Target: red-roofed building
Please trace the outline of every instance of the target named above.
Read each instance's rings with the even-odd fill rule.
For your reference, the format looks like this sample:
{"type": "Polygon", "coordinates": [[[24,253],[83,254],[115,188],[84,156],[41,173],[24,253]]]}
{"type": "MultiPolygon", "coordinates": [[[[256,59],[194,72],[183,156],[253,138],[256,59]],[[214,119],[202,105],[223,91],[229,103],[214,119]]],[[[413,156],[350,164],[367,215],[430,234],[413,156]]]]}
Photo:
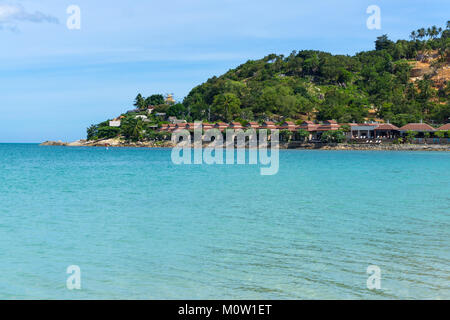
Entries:
{"type": "Polygon", "coordinates": [[[438,128],[437,130],[442,131],[449,131],[450,129],[450,123],[448,123],[438,128]]]}
{"type": "Polygon", "coordinates": [[[247,123],[246,128],[257,129],[260,127],[258,123],[259,122],[248,122],[248,125],[247,123]]]}
{"type": "Polygon", "coordinates": [[[433,128],[433,127],[425,123],[410,123],[400,128],[400,131],[404,132],[408,131],[425,132],[433,132],[437,130],[433,128]]]}
{"type": "Polygon", "coordinates": [[[221,122],[219,122],[215,124],[214,127],[215,128],[221,130],[219,131],[223,131],[228,128],[229,125],[227,123],[221,122]]]}
{"type": "Polygon", "coordinates": [[[277,127],[274,122],[270,121],[265,121],[265,123],[264,121],[260,127],[260,129],[268,129],[273,130],[277,129],[277,127]]]}
{"type": "Polygon", "coordinates": [[[381,124],[374,129],[375,133],[376,138],[388,138],[390,139],[398,137],[400,129],[396,126],[389,123],[385,123],[387,124],[381,124]]]}
{"type": "Polygon", "coordinates": [[[325,121],[317,127],[316,131],[328,131],[337,130],[341,127],[340,126],[335,120],[327,120],[325,121]]]}
{"type": "Polygon", "coordinates": [[[236,130],[241,129],[243,128],[241,124],[242,123],[236,122],[231,122],[230,126],[228,127],[231,129],[232,129],[236,130]]]}
{"type": "Polygon", "coordinates": [[[283,130],[288,130],[293,132],[296,131],[297,125],[296,127],[295,123],[290,121],[287,121],[278,126],[278,129],[283,130]]]}

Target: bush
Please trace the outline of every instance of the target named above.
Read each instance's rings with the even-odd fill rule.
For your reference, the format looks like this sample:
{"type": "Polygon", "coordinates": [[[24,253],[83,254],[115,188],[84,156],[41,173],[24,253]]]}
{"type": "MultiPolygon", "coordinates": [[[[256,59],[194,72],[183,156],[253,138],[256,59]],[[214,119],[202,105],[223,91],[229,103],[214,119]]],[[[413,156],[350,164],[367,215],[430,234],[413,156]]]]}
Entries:
{"type": "Polygon", "coordinates": [[[120,134],[120,128],[116,127],[111,127],[107,126],[109,127],[99,127],[97,135],[98,139],[108,139],[116,137],[120,134]]]}
{"type": "Polygon", "coordinates": [[[303,129],[299,129],[296,134],[297,138],[301,141],[305,141],[309,136],[309,132],[307,130],[303,129]]]}
{"type": "Polygon", "coordinates": [[[343,131],[341,130],[334,130],[332,131],[327,131],[322,134],[321,139],[322,142],[331,143],[341,143],[345,141],[345,135],[343,131]]]}

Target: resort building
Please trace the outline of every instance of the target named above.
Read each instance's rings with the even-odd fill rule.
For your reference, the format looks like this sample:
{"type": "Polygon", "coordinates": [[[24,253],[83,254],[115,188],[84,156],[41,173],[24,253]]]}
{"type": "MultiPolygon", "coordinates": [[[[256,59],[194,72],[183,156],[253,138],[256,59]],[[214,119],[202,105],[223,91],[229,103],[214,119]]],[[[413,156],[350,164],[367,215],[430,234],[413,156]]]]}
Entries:
{"type": "Polygon", "coordinates": [[[264,122],[263,122],[261,126],[260,125],[259,129],[266,129],[273,130],[277,129],[277,127],[274,122],[270,121],[266,121],[264,122]]]}
{"type": "Polygon", "coordinates": [[[288,130],[293,132],[297,130],[297,127],[294,122],[288,121],[287,121],[278,126],[278,129],[283,130],[288,130]]]}
{"type": "Polygon", "coordinates": [[[215,128],[221,130],[219,131],[223,131],[228,128],[228,124],[223,122],[219,122],[215,124],[214,127],[215,128]]]}
{"type": "Polygon", "coordinates": [[[391,123],[387,123],[385,124],[381,124],[375,128],[375,137],[378,138],[382,138],[393,139],[398,138],[400,133],[400,129],[394,125],[390,124],[391,123]]]}
{"type": "Polygon", "coordinates": [[[432,133],[436,131],[436,129],[425,123],[410,123],[404,126],[403,126],[399,129],[401,134],[405,135],[407,131],[413,131],[418,133],[417,139],[418,138],[423,138],[425,135],[425,133],[432,133]]]}
{"type": "Polygon", "coordinates": [[[371,139],[376,137],[375,130],[379,125],[378,123],[373,123],[355,124],[353,123],[348,125],[350,125],[350,137],[354,139],[371,139]]]}
{"type": "Polygon", "coordinates": [[[242,123],[236,122],[231,122],[230,127],[229,125],[229,129],[235,129],[233,130],[243,129],[242,125],[240,124],[242,123]]]}
{"type": "Polygon", "coordinates": [[[248,125],[247,123],[246,128],[252,129],[256,129],[255,130],[259,128],[259,126],[258,122],[248,122],[248,125]]]}
{"type": "Polygon", "coordinates": [[[116,119],[109,121],[109,126],[112,127],[120,127],[121,125],[121,120],[119,119],[116,119]]]}
{"type": "Polygon", "coordinates": [[[450,123],[448,123],[442,126],[437,129],[439,131],[450,131],[450,123]]]}

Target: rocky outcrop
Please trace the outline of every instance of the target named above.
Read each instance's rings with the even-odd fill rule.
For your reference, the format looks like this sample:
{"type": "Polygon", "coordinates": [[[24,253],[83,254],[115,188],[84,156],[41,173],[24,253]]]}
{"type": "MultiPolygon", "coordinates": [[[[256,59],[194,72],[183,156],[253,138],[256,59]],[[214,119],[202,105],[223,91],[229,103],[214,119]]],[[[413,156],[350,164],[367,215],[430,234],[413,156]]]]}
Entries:
{"type": "MultiPolygon", "coordinates": [[[[387,144],[349,144],[345,143],[337,144],[313,143],[308,143],[292,142],[288,143],[284,142],[279,142],[279,149],[309,149],[332,150],[341,150],[394,151],[450,151],[450,144],[387,144]]],[[[80,140],[69,143],[65,143],[61,141],[47,141],[41,144],[43,146],[56,146],[79,147],[122,147],[145,148],[170,148],[175,147],[173,143],[169,141],[128,142],[121,139],[114,138],[114,139],[95,140],[95,141],[80,140]]],[[[210,143],[203,143],[203,147],[211,147],[210,143]]]]}
{"type": "Polygon", "coordinates": [[[64,142],[63,142],[59,140],[60,141],[46,141],[40,144],[42,146],[65,146],[68,144],[64,142]]]}

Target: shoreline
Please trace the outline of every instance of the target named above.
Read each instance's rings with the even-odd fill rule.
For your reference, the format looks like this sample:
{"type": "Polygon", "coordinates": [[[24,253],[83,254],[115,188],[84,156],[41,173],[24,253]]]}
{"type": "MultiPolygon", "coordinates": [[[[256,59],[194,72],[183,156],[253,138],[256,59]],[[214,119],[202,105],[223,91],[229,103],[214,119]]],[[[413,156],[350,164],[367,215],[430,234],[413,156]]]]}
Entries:
{"type": "MultiPolygon", "coordinates": [[[[362,144],[340,143],[320,143],[280,142],[279,145],[279,149],[284,150],[332,150],[349,151],[353,150],[366,151],[439,151],[450,152],[450,144],[394,144],[390,143],[382,144],[362,144]]],[[[53,146],[76,147],[102,147],[125,148],[174,148],[173,142],[167,141],[131,142],[127,142],[116,139],[104,139],[106,140],[89,141],[83,140],[79,140],[71,143],[59,141],[46,141],[40,144],[40,146],[53,146]]],[[[211,143],[210,142],[202,144],[204,149],[206,147],[211,143]]]]}

